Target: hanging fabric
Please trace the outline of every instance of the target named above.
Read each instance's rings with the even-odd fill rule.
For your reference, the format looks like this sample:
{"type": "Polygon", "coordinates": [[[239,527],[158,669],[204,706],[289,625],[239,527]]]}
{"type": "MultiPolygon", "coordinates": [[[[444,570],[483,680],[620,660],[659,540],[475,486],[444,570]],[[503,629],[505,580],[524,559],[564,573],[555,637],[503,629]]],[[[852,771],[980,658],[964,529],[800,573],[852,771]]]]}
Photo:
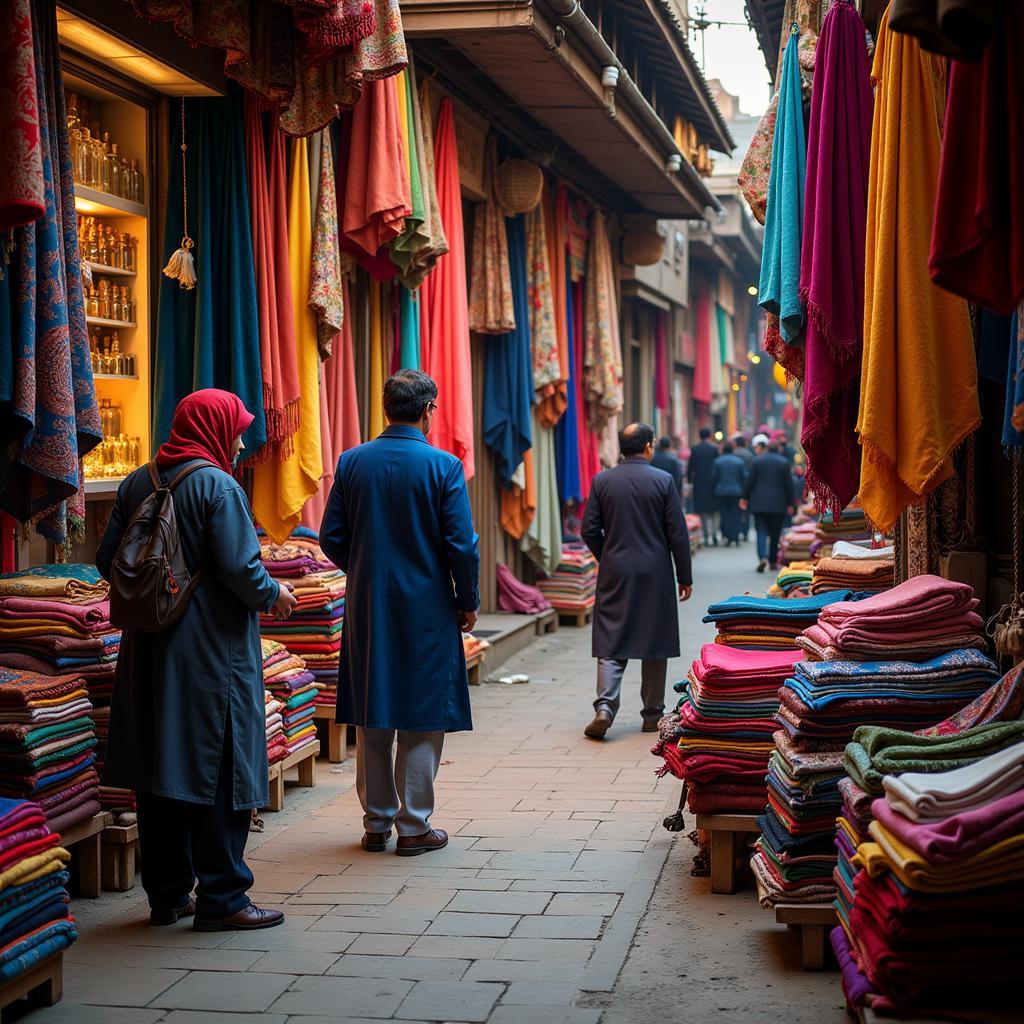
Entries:
{"type": "MultiPolygon", "coordinates": [[[[274,543],[283,543],[299,523],[304,504],[317,493],[324,470],[321,443],[320,366],[315,315],[305,302],[296,301],[293,305],[296,358],[300,388],[299,422],[291,454],[283,460],[261,462],[255,467],[252,504],[255,517],[274,543]]],[[[307,144],[304,138],[292,142],[288,195],[288,266],[292,296],[307,296],[309,292],[312,233],[307,144]]]]}
{"type": "Polygon", "coordinates": [[[70,153],[54,4],[48,0],[33,3],[29,45],[32,49],[45,211],[36,221],[12,231],[9,260],[0,264],[0,335],[6,340],[0,352],[0,402],[5,410],[0,435],[8,452],[0,492],[0,508],[22,522],[33,522],[39,534],[61,546],[83,538],[85,510],[80,461],[103,437],[93,384],[82,288],[70,153]]]}
{"type": "Polygon", "coordinates": [[[551,355],[552,369],[557,355],[558,374],[539,395],[540,417],[545,425],[551,427],[558,423],[567,408],[569,368],[568,306],[565,275],[562,271],[565,262],[567,249],[567,193],[564,186],[559,186],[554,197],[547,182],[545,182],[541,202],[547,236],[552,303],[557,352],[551,355]]]}
{"type": "Polygon", "coordinates": [[[669,361],[667,339],[667,324],[668,314],[660,310],[655,313],[655,356],[656,360],[654,388],[655,408],[664,413],[668,411],[670,403],[669,388],[669,361]]]}
{"type": "Polygon", "coordinates": [[[554,308],[550,259],[545,223],[545,214],[541,205],[526,215],[528,296],[534,389],[541,395],[560,378],[560,366],[554,308]]]}
{"type": "Polygon", "coordinates": [[[524,453],[523,461],[513,475],[510,488],[501,488],[499,493],[500,503],[499,521],[503,530],[516,540],[521,540],[525,535],[536,513],[537,503],[537,492],[533,453],[531,448],[524,453]]]}
{"type": "Polygon", "coordinates": [[[513,477],[532,444],[530,423],[534,391],[533,384],[527,285],[525,215],[505,218],[499,214],[502,230],[507,236],[513,319],[518,326],[508,333],[485,338],[484,395],[482,425],[484,442],[494,451],[496,470],[500,484],[506,489],[512,486],[513,477]]]}
{"type": "Polygon", "coordinates": [[[801,259],[801,296],[808,310],[805,336],[804,413],[801,441],[807,456],[806,480],[820,511],[831,511],[837,521],[859,489],[860,457],[855,432],[863,342],[864,246],[873,100],[864,24],[850,1],[839,0],[825,18],[819,40],[809,128],[803,245],[801,259]]]}
{"type": "Polygon", "coordinates": [[[1010,321],[1009,336],[1009,359],[1006,380],[1005,405],[1002,442],[1007,451],[1024,448],[1024,304],[1015,311],[1010,321]]]}
{"type": "Polygon", "coordinates": [[[712,357],[711,298],[706,289],[701,289],[696,304],[695,343],[695,360],[693,390],[693,398],[695,402],[710,406],[713,400],[712,381],[712,357]]]}
{"type": "Polygon", "coordinates": [[[1024,63],[1020,58],[1024,42],[1024,5],[1018,3],[993,4],[993,37],[977,64],[957,59],[951,63],[946,115],[942,135],[942,156],[929,262],[932,280],[952,293],[1008,317],[1024,297],[1024,63]]]}
{"type": "Polygon", "coordinates": [[[461,192],[454,118],[451,102],[446,96],[439,105],[435,157],[439,213],[450,248],[448,254],[441,258],[423,286],[426,301],[429,344],[426,367],[439,386],[440,395],[430,437],[434,445],[455,455],[463,462],[466,478],[471,478],[474,472],[474,430],[468,305],[461,192]]]}
{"type": "Polygon", "coordinates": [[[391,259],[398,269],[400,277],[407,275],[417,255],[430,241],[425,225],[426,219],[426,210],[414,119],[412,76],[412,71],[408,68],[397,80],[396,89],[403,156],[409,188],[409,205],[410,211],[405,220],[404,230],[389,245],[391,259]]]}
{"type": "Polygon", "coordinates": [[[369,283],[369,394],[368,398],[369,408],[368,435],[370,439],[376,438],[384,429],[386,425],[383,406],[383,387],[388,375],[388,354],[385,346],[382,301],[382,285],[371,279],[369,283]]]}
{"type": "Polygon", "coordinates": [[[265,148],[263,120],[258,99],[247,94],[244,101],[246,149],[252,226],[253,259],[256,287],[263,397],[266,421],[267,444],[261,457],[288,456],[298,424],[299,387],[296,363],[292,301],[289,276],[278,271],[287,264],[288,243],[286,194],[287,188],[284,136],[272,117],[270,129],[271,145],[269,171],[265,148]]]}
{"type": "Polygon", "coordinates": [[[548,428],[543,425],[539,413],[539,408],[535,406],[532,421],[532,436],[534,440],[534,447],[531,453],[536,483],[536,508],[520,546],[523,553],[546,575],[550,576],[560,564],[562,555],[562,524],[555,450],[556,428],[548,428]]]}
{"type": "MultiPolygon", "coordinates": [[[[600,443],[598,435],[591,427],[583,412],[586,408],[585,386],[582,374],[577,373],[570,385],[575,391],[578,414],[576,421],[580,495],[581,501],[585,503],[589,497],[593,479],[601,468],[600,443]]],[[[570,299],[573,311],[572,340],[574,366],[584,365],[585,339],[585,284],[580,282],[570,285],[570,299]]]]}
{"type": "Polygon", "coordinates": [[[505,335],[516,330],[516,308],[518,304],[514,298],[511,276],[509,247],[504,214],[499,205],[495,191],[497,162],[496,140],[493,134],[487,142],[484,183],[485,202],[476,204],[472,250],[472,272],[470,281],[469,318],[470,331],[481,334],[505,335]]]}
{"type": "Polygon", "coordinates": [[[623,372],[619,317],[617,305],[617,284],[615,267],[605,215],[599,210],[594,213],[590,230],[590,244],[585,293],[584,329],[584,355],[582,370],[587,406],[587,421],[593,431],[600,432],[611,419],[619,414],[623,406],[623,372]]]}
{"type": "MultiPolygon", "coordinates": [[[[185,100],[190,139],[186,172],[190,191],[190,229],[203,258],[196,263],[197,281],[195,289],[187,292],[165,276],[160,278],[155,363],[153,378],[154,445],[169,437],[174,410],[181,398],[195,390],[213,387],[235,393],[255,418],[243,437],[247,458],[256,454],[267,441],[263,374],[260,355],[260,327],[246,158],[245,121],[241,90],[230,84],[226,98],[185,100]]],[[[177,246],[183,234],[182,167],[172,160],[165,219],[165,253],[177,246]]],[[[181,137],[179,123],[172,134],[171,152],[179,152],[181,137]]]]}
{"type": "Polygon", "coordinates": [[[13,0],[6,12],[6,29],[0,41],[0,137],[5,141],[0,150],[0,231],[30,223],[43,215],[45,208],[42,137],[30,0],[13,0]]]}
{"type": "Polygon", "coordinates": [[[924,50],[963,62],[979,61],[992,36],[998,39],[997,13],[999,8],[1017,6],[990,0],[891,0],[889,21],[890,31],[913,35],[924,50]]]}
{"type": "Polygon", "coordinates": [[[945,60],[924,53],[913,38],[888,31],[888,13],[882,15],[871,75],[876,84],[868,194],[865,271],[864,347],[858,429],[862,448],[860,499],[868,518],[878,529],[889,530],[904,510],[953,474],[951,453],[980,423],[973,337],[966,303],[935,286],[928,275],[927,260],[939,173],[940,144],[946,89],[945,60]]]}
{"type": "MultiPolygon", "coordinates": [[[[579,420],[584,413],[580,400],[580,388],[577,381],[574,334],[575,317],[570,297],[567,306],[568,365],[567,404],[564,413],[555,426],[555,446],[557,465],[557,478],[559,495],[563,503],[581,502],[583,498],[580,469],[579,420]]],[[[571,272],[569,256],[567,252],[563,256],[563,276],[567,298],[571,296],[571,272]]]]}
{"type": "Polygon", "coordinates": [[[401,354],[400,358],[401,368],[408,369],[420,369],[421,364],[420,349],[421,314],[419,293],[410,291],[404,285],[400,287],[399,296],[401,332],[401,354]]]}
{"type": "Polygon", "coordinates": [[[317,183],[312,195],[314,230],[308,303],[316,317],[318,346],[321,359],[329,358],[334,339],[342,329],[344,314],[342,295],[341,261],[336,210],[336,185],[331,134],[327,129],[310,139],[319,139],[319,174],[310,178],[317,183]]]}

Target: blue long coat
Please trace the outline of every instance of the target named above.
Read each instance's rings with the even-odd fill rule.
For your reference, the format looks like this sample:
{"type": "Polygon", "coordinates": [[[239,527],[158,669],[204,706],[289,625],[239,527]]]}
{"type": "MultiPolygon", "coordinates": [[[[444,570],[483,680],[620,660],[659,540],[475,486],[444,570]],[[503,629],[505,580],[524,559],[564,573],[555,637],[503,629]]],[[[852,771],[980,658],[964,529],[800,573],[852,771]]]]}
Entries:
{"type": "MultiPolygon", "coordinates": [[[[123,633],[114,685],[104,780],[109,785],[152,792],[156,795],[198,804],[213,805],[226,733],[230,728],[234,808],[240,810],[267,803],[268,779],[263,676],[258,611],[270,609],[279,589],[263,567],[246,495],[232,477],[213,466],[194,471],[174,492],[175,511],[186,562],[192,572],[205,565],[207,573],[193,593],[182,621],[163,633],[123,633]]],[[[135,509],[153,489],[145,466],[127,477],[119,489],[109,523],[97,555],[97,566],[106,580],[124,531],[135,509]]],[[[171,481],[180,468],[171,466],[161,474],[171,481]]]]}
{"type": "Polygon", "coordinates": [[[327,556],[348,574],[336,720],[366,727],[417,731],[456,731],[472,729],[468,681],[457,612],[475,611],[479,604],[479,556],[462,465],[455,457],[431,446],[420,429],[392,424],[376,439],[342,454],[321,529],[320,543],[327,556]]]}

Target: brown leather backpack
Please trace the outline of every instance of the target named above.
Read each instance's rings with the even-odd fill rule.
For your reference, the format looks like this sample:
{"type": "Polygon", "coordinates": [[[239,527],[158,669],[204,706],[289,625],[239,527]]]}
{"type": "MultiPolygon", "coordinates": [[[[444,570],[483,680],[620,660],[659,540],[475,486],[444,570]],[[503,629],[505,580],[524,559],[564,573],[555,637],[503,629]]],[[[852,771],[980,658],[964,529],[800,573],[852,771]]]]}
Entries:
{"type": "Polygon", "coordinates": [[[210,462],[198,461],[179,471],[169,486],[162,483],[155,461],[147,465],[154,490],[138,507],[129,521],[112,564],[110,592],[110,618],[112,623],[124,629],[142,632],[160,632],[176,624],[185,613],[191,596],[202,580],[203,570],[191,575],[185,562],[174,507],[173,492],[182,481],[198,469],[217,466],[210,462]]]}

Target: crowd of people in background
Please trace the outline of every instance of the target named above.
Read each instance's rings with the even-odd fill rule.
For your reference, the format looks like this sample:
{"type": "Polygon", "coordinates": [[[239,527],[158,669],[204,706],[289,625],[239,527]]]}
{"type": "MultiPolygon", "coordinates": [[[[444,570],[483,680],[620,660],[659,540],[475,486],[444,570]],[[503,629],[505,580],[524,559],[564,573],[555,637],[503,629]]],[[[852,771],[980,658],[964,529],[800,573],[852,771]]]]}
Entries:
{"type": "Polygon", "coordinates": [[[743,433],[724,440],[707,428],[700,429],[700,441],[691,448],[685,471],[685,481],[690,487],[689,496],[685,494],[683,470],[670,438],[662,438],[651,464],[673,475],[688,510],[700,517],[705,545],[737,546],[749,540],[752,524],[756,535],[758,573],[777,566],[780,535],[795,513],[803,491],[802,468],[784,430],[771,431],[764,426],[749,441],[743,433]]]}

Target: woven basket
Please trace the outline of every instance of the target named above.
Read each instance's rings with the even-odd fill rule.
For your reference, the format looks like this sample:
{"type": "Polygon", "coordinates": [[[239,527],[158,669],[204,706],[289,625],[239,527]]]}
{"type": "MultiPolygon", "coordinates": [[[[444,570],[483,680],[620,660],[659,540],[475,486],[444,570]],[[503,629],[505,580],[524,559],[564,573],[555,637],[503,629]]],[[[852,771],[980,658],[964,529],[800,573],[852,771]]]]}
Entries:
{"type": "Polygon", "coordinates": [[[508,159],[498,167],[495,182],[495,192],[500,206],[510,214],[528,213],[535,209],[541,200],[543,185],[543,173],[537,165],[523,159],[508,159]]]}
{"type": "Polygon", "coordinates": [[[663,258],[665,239],[659,232],[653,229],[630,230],[623,236],[622,247],[622,258],[624,264],[637,266],[649,266],[657,263],[663,258]]]}

